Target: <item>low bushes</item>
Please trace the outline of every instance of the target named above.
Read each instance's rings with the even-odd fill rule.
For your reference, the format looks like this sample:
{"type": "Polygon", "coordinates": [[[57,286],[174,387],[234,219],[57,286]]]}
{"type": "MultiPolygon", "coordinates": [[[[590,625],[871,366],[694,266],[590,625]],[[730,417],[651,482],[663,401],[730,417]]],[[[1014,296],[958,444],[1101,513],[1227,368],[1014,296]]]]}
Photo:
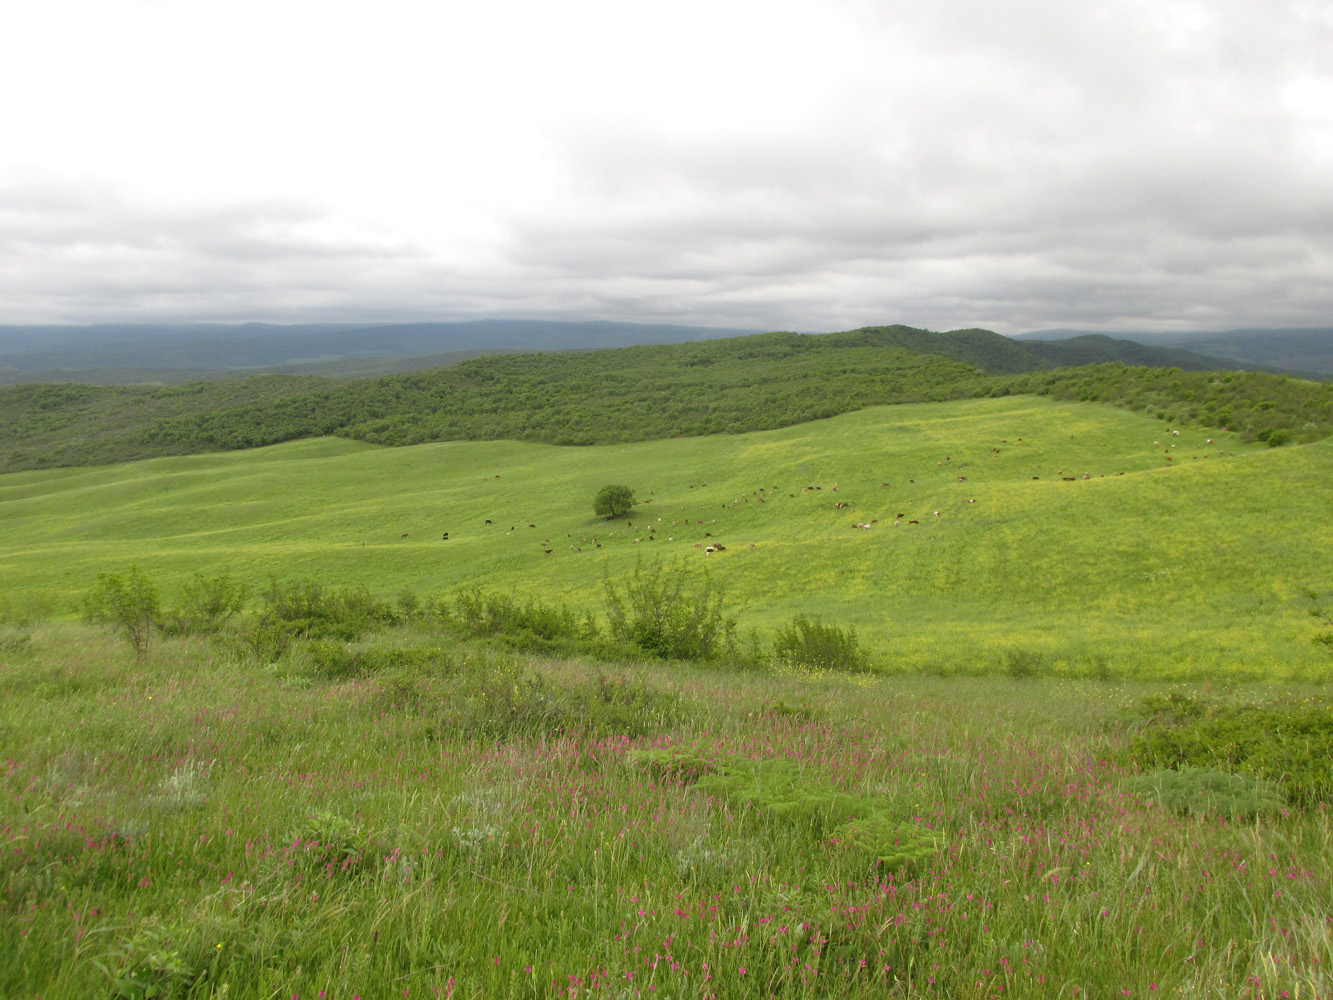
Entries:
{"type": "Polygon", "coordinates": [[[818,618],[811,618],[798,614],[790,624],[780,629],[774,643],[774,656],[777,662],[810,670],[824,670],[846,672],[863,672],[869,669],[867,657],[861,648],[855,630],[825,623],[818,618]]]}
{"type": "Polygon", "coordinates": [[[1270,705],[1214,703],[1175,694],[1144,699],[1139,710],[1144,728],[1132,738],[1124,755],[1138,767],[1152,770],[1198,768],[1243,775],[1278,785],[1293,803],[1327,801],[1333,792],[1333,705],[1311,702],[1270,705]]]}
{"type": "Polygon", "coordinates": [[[658,563],[645,567],[640,560],[629,577],[618,584],[608,577],[603,581],[609,630],[615,640],[666,659],[714,660],[734,650],[737,619],[723,613],[724,593],[714,585],[707,571],[697,576],[688,572],[683,564],[667,565],[658,563]]]}

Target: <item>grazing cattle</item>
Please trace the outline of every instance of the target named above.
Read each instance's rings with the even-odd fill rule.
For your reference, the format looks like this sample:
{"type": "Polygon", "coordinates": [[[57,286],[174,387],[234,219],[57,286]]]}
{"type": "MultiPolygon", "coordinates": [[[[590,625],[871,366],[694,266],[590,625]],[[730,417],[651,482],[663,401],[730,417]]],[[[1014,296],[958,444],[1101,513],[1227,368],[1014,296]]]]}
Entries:
{"type": "Polygon", "coordinates": [[[409,533],[404,532],[406,533],[402,533],[401,538],[405,538],[409,537],[409,533]]]}
{"type": "Polygon", "coordinates": [[[937,517],[941,516],[941,512],[937,510],[933,512],[933,516],[937,517]]]}
{"type": "Polygon", "coordinates": [[[710,555],[714,553],[715,547],[710,545],[705,548],[705,554],[710,555]]]}
{"type": "Polygon", "coordinates": [[[1032,479],[1035,480],[1039,480],[1039,477],[1037,476],[1033,476],[1032,479]]]}
{"type": "Polygon", "coordinates": [[[957,482],[964,482],[966,481],[966,477],[962,476],[957,477],[957,482]]]}
{"type": "Polygon", "coordinates": [[[449,532],[444,532],[442,536],[442,540],[449,540],[449,532]]]}
{"type": "Polygon", "coordinates": [[[485,522],[485,524],[492,524],[492,523],[491,519],[486,519],[485,522]]]}
{"type": "Polygon", "coordinates": [[[545,554],[551,554],[553,550],[551,549],[544,549],[545,554]]]}
{"type": "Polygon", "coordinates": [[[714,547],[715,551],[725,551],[725,546],[721,544],[715,544],[714,547]]]}
{"type": "Polygon", "coordinates": [[[969,499],[968,503],[973,504],[977,501],[974,499],[969,499]]]}
{"type": "Polygon", "coordinates": [[[908,523],[911,525],[915,525],[919,524],[919,520],[910,520],[908,523]]]}
{"type": "Polygon", "coordinates": [[[1064,481],[1075,481],[1075,477],[1062,477],[1063,482],[1064,481]]]}
{"type": "Polygon", "coordinates": [[[1082,479],[1086,481],[1091,479],[1090,478],[1090,473],[1085,472],[1082,477],[1082,479]]]}
{"type": "Polygon", "coordinates": [[[535,528],[535,524],[531,524],[531,523],[527,525],[530,528],[535,528]]]}

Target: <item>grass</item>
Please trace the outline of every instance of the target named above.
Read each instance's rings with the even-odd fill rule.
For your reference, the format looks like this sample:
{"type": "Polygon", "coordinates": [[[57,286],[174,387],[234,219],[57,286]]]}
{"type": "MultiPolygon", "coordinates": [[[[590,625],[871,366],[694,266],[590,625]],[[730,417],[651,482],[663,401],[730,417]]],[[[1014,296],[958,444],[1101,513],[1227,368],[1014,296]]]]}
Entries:
{"type": "MultiPolygon", "coordinates": [[[[544,691],[586,691],[606,665],[513,656],[451,643],[435,661],[392,666],[391,649],[421,642],[412,632],[381,636],[386,666],[350,681],[323,680],[297,657],[274,667],[228,656],[196,639],[162,639],[141,666],[108,633],[58,621],[37,627],[33,649],[0,665],[0,995],[50,999],[100,997],[775,997],[1309,997],[1333,993],[1328,886],[1333,883],[1333,833],[1322,801],[1254,821],[1173,811],[1127,789],[1125,712],[1165,686],[1049,678],[733,674],[715,669],[619,664],[620,686],[669,709],[637,737],[526,729],[481,739],[452,724],[458,690],[493,674],[537,674],[544,691]],[[640,765],[671,748],[727,774],[780,774],[779,792],[874,803],[876,820],[856,825],[777,808],[761,794],[708,795],[686,775],[640,765]],[[902,868],[875,860],[905,830],[926,853],[902,868]]],[[[1319,688],[1236,686],[1234,698],[1327,697],[1319,688]]]]}
{"type": "Polygon", "coordinates": [[[567,449],[514,442],[433,444],[393,450],[329,438],[245,452],[159,459],[120,466],[16,473],[0,477],[0,573],[15,592],[39,595],[68,614],[99,574],[137,563],[162,585],[167,604],[195,572],[223,570],[261,590],[270,575],[366,589],[389,600],[403,588],[443,597],[475,584],[603,614],[602,578],[622,579],[641,557],[708,569],[746,630],[769,636],[800,614],[852,629],[878,670],[954,674],[1024,672],[1059,676],[1318,679],[1328,675],[1328,651],[1316,645],[1301,593],[1328,580],[1325,554],[1333,545],[1333,443],[1274,449],[1195,429],[1175,435],[1162,421],[1098,404],[1012,398],[877,408],[773,432],[567,449]],[[592,515],[592,497],[607,482],[626,482],[643,502],[626,518],[607,522],[592,515]],[[717,542],[727,549],[705,559],[702,546],[717,542]]]}

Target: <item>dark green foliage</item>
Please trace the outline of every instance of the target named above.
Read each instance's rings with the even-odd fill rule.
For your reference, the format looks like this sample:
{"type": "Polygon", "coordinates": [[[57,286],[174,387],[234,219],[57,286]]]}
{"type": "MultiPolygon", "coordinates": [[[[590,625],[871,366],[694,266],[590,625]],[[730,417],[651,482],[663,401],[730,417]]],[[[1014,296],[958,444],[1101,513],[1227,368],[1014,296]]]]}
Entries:
{"type": "Polygon", "coordinates": [[[634,492],[630,487],[623,485],[610,484],[601,488],[594,498],[593,508],[596,515],[610,519],[621,516],[629,512],[634,503],[634,492]]]}
{"type": "Polygon", "coordinates": [[[1004,652],[1004,665],[1005,673],[1010,677],[1017,680],[1026,680],[1038,676],[1045,667],[1044,657],[1038,652],[1028,649],[1011,649],[1004,652]]]}
{"type": "Polygon", "coordinates": [[[347,642],[356,641],[368,633],[395,621],[395,611],[391,605],[373,598],[365,589],[331,589],[308,579],[281,582],[271,578],[268,588],[261,595],[262,605],[259,622],[281,625],[294,637],[314,639],[335,639],[347,642]]]}
{"type": "Polygon", "coordinates": [[[1024,394],[1102,401],[1180,421],[1236,429],[1243,438],[1282,443],[1316,440],[1333,432],[1333,385],[1263,373],[1183,371],[1179,368],[1128,367],[1119,362],[1053,370],[1052,364],[1104,359],[1105,343],[1070,356],[1070,345],[1051,352],[979,329],[937,333],[895,325],[824,335],[777,333],[692,343],[595,351],[487,356],[447,367],[355,381],[272,375],[198,383],[166,389],[144,386],[100,387],[53,384],[0,387],[0,471],[123,461],[150,456],[255,447],[305,437],[335,434],[391,446],[440,440],[523,440],[559,444],[600,444],[779,428],[880,404],[1024,394]]]}
{"type": "Polygon", "coordinates": [[[86,621],[108,625],[131,645],[139,662],[146,658],[153,632],[160,620],[160,600],[156,586],[137,566],[132,564],[124,575],[112,573],[98,573],[98,584],[85,598],[84,607],[86,621]]]}
{"type": "Polygon", "coordinates": [[[780,628],[774,643],[774,656],[780,662],[810,670],[824,670],[844,672],[863,672],[870,669],[868,660],[853,628],[824,623],[818,617],[810,618],[798,613],[789,625],[780,628]]]}
{"type": "Polygon", "coordinates": [[[375,646],[359,649],[342,643],[312,640],[305,647],[311,674],[325,680],[351,680],[390,670],[430,670],[442,672],[448,668],[448,661],[443,650],[436,648],[404,648],[375,646]]]}
{"type": "Polygon", "coordinates": [[[1240,819],[1281,814],[1287,801],[1279,788],[1272,783],[1247,774],[1237,774],[1210,768],[1185,766],[1178,769],[1161,769],[1124,780],[1121,787],[1181,815],[1218,815],[1240,819]]]}
{"type": "Polygon", "coordinates": [[[209,578],[199,572],[183,587],[180,601],[165,618],[162,628],[170,634],[206,635],[218,633],[246,607],[250,597],[250,587],[232,579],[228,570],[209,578]]]}
{"type": "Polygon", "coordinates": [[[1142,769],[1197,767],[1242,774],[1278,784],[1293,803],[1327,801],[1333,790],[1333,706],[1312,701],[1273,705],[1208,703],[1180,696],[1145,700],[1142,714],[1146,725],[1129,743],[1125,758],[1142,769]]]}
{"type": "Polygon", "coordinates": [[[714,587],[709,573],[691,574],[682,562],[668,566],[658,562],[645,568],[640,559],[628,578],[618,584],[607,577],[604,584],[609,629],[614,640],[663,658],[707,660],[718,658],[733,648],[736,619],[723,614],[724,594],[714,587]]]}
{"type": "Polygon", "coordinates": [[[529,636],[547,640],[568,639],[594,641],[601,637],[601,629],[590,613],[579,614],[563,605],[551,605],[534,598],[521,601],[509,594],[486,593],[478,586],[456,595],[452,619],[467,632],[477,636],[506,635],[516,637],[529,636]]]}
{"type": "Polygon", "coordinates": [[[1163,419],[1234,431],[1244,441],[1262,440],[1272,445],[1314,441],[1333,433],[1333,384],[1260,372],[1183,371],[1178,368],[1129,367],[1115,363],[1031,373],[992,381],[990,394],[1035,394],[1082,401],[1098,401],[1158,416],[1163,419]]]}

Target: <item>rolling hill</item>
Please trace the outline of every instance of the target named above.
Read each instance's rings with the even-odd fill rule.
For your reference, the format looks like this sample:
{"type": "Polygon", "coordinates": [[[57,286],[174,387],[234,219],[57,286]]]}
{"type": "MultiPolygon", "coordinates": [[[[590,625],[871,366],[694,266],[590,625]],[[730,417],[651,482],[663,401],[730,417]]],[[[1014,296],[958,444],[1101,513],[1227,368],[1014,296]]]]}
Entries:
{"type": "Polygon", "coordinates": [[[1085,675],[1105,661],[1120,675],[1199,677],[1224,666],[1231,675],[1300,677],[1328,669],[1327,653],[1311,643],[1300,590],[1327,581],[1324,555],[1333,545],[1333,444],[1275,449],[1188,429],[1175,434],[1153,417],[1099,404],[1009,397],[874,408],[773,431],[577,448],[515,442],[453,442],[390,450],[340,438],[305,441],[247,452],[167,458],[112,467],[15,473],[0,478],[0,573],[14,590],[51,593],[67,609],[102,571],[136,562],[173,590],[195,572],[229,568],[244,579],[307,577],[391,597],[402,588],[442,597],[474,584],[599,610],[604,576],[621,577],[640,559],[677,559],[708,567],[743,611],[743,627],[771,629],[799,611],[855,627],[889,669],[992,672],[1011,650],[1026,650],[1056,674],[1085,675]],[[607,481],[631,484],[641,502],[626,520],[605,522],[592,515],[592,496],[607,481]],[[705,562],[702,546],[720,542],[727,548],[705,562]]]}
{"type": "MultiPolygon", "coordinates": [[[[1080,359],[1079,353],[1043,356],[1048,350],[978,330],[932,333],[905,327],[876,327],[828,335],[776,333],[689,343],[593,351],[495,355],[415,373],[356,380],[270,375],[168,386],[115,387],[49,384],[0,388],[0,470],[115,462],[160,455],[236,449],[333,434],[381,444],[405,445],[437,440],[522,440],[561,444],[593,444],[769,429],[881,404],[1026,393],[1111,402],[1173,420],[1194,421],[1270,441],[1313,440],[1333,430],[1333,389],[1324,384],[1259,374],[1236,375],[1112,364],[1055,369],[1054,362],[1080,359]]],[[[1117,349],[1115,341],[1093,340],[1090,350],[1094,361],[1117,349]]]]}

